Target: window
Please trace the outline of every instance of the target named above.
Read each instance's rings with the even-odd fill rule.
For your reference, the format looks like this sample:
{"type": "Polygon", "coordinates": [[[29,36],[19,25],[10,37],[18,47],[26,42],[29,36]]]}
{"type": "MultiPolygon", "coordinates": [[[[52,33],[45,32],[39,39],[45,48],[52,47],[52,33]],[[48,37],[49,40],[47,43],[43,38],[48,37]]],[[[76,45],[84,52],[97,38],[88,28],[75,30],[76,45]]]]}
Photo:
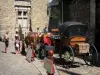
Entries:
{"type": "Polygon", "coordinates": [[[27,10],[23,10],[19,9],[18,12],[18,26],[16,27],[19,27],[19,25],[23,28],[27,28],[28,26],[28,19],[26,18],[28,18],[27,14],[27,10]]]}
{"type": "Polygon", "coordinates": [[[29,19],[30,17],[30,13],[29,15],[30,9],[30,7],[25,7],[27,6],[23,7],[18,6],[17,8],[17,6],[15,7],[16,13],[16,24],[15,28],[18,29],[19,29],[20,26],[22,29],[22,33],[25,34],[23,33],[28,32],[29,28],[30,25],[28,17],[29,19]]]}
{"type": "Polygon", "coordinates": [[[22,19],[20,18],[18,18],[18,28],[20,24],[21,28],[22,26],[23,22],[22,24],[22,19]]]}
{"type": "Polygon", "coordinates": [[[18,11],[18,16],[21,16],[22,15],[22,11],[18,11]]]}
{"type": "Polygon", "coordinates": [[[23,16],[27,16],[27,11],[24,11],[23,14],[23,16]]]}
{"type": "Polygon", "coordinates": [[[27,29],[27,18],[23,18],[23,26],[21,27],[26,27],[27,29]]]}

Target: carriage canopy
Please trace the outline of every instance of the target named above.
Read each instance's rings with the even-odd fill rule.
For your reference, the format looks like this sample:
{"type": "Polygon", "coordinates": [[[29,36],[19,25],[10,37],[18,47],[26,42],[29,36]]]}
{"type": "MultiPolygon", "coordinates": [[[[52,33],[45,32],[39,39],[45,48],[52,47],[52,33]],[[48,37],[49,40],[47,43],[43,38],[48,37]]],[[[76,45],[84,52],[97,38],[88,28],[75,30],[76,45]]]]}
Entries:
{"type": "Polygon", "coordinates": [[[58,26],[60,34],[65,36],[66,37],[70,36],[81,35],[86,36],[87,35],[88,25],[83,24],[79,22],[66,22],[58,26]]]}

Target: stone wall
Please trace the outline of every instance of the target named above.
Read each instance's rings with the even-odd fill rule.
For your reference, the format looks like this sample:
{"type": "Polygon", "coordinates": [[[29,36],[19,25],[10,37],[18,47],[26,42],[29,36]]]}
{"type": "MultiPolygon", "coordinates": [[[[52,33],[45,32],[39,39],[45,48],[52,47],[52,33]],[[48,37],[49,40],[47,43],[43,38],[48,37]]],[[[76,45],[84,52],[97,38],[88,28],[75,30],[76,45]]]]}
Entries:
{"type": "Polygon", "coordinates": [[[73,0],[70,5],[71,17],[72,20],[77,21],[84,23],[88,25],[90,24],[90,0],[73,0]]]}
{"type": "Polygon", "coordinates": [[[35,28],[40,28],[40,31],[43,31],[43,28],[48,25],[48,19],[47,10],[47,6],[48,0],[31,0],[31,9],[32,7],[31,13],[32,27],[33,31],[37,29],[35,28]]]}
{"type": "Polygon", "coordinates": [[[96,27],[95,22],[95,0],[72,0],[71,4],[69,5],[70,11],[71,15],[70,13],[71,19],[72,21],[76,21],[81,22],[88,25],[89,29],[89,33],[88,31],[89,35],[88,38],[90,43],[94,43],[95,41],[95,25],[96,27]]]}
{"type": "Polygon", "coordinates": [[[15,19],[16,15],[15,14],[14,4],[14,0],[0,0],[0,28],[1,36],[7,31],[9,31],[10,35],[10,37],[13,37],[14,32],[14,28],[16,27],[14,27],[16,22],[15,23],[16,19],[15,21],[16,17],[15,19]]]}
{"type": "MultiPolygon", "coordinates": [[[[17,5],[24,4],[22,2],[22,0],[20,4],[18,4],[19,3],[17,1],[15,4],[15,0],[0,0],[0,36],[5,34],[6,31],[9,31],[10,35],[9,33],[10,37],[14,38],[15,32],[16,18],[15,5],[17,4],[17,5]]],[[[48,0],[31,0],[31,22],[33,31],[37,29],[37,28],[41,28],[40,29],[41,32],[45,26],[48,26],[48,20],[49,18],[47,14],[47,8],[48,0]]],[[[26,7],[26,4],[25,5],[26,7]]]]}

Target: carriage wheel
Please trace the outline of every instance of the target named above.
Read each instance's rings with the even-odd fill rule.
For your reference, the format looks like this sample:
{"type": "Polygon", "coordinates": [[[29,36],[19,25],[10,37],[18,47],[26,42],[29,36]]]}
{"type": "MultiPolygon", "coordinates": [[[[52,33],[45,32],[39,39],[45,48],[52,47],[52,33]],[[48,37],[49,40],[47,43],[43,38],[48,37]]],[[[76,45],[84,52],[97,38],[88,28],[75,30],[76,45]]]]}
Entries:
{"type": "Polygon", "coordinates": [[[74,53],[73,49],[69,46],[68,46],[65,51],[62,55],[62,57],[65,61],[66,62],[70,62],[72,65],[74,61],[74,53]]]}
{"type": "Polygon", "coordinates": [[[44,58],[46,53],[45,54],[44,46],[40,44],[40,46],[38,50],[38,57],[40,58],[44,58]]]}
{"type": "Polygon", "coordinates": [[[90,44],[89,54],[85,56],[84,55],[84,60],[87,65],[93,65],[94,64],[95,65],[98,61],[98,53],[96,47],[92,44],[90,44]]]}
{"type": "Polygon", "coordinates": [[[41,53],[41,54],[44,59],[45,55],[45,50],[43,49],[42,48],[41,53]]]}
{"type": "Polygon", "coordinates": [[[38,53],[38,57],[42,59],[45,57],[45,53],[44,49],[39,49],[38,53]]]}

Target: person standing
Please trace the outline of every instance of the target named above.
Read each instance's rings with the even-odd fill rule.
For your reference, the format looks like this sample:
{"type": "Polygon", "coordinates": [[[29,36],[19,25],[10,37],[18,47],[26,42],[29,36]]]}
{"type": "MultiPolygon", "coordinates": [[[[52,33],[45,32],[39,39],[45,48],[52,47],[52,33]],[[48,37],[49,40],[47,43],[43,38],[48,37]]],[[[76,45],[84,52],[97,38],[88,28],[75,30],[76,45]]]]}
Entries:
{"type": "Polygon", "coordinates": [[[46,26],[43,30],[44,33],[47,33],[47,28],[46,26]]]}
{"type": "Polygon", "coordinates": [[[18,33],[20,32],[16,31],[15,38],[15,44],[14,42],[15,46],[15,53],[18,54],[20,53],[20,38],[18,33]]]}
{"type": "Polygon", "coordinates": [[[16,31],[15,38],[16,40],[16,38],[20,39],[18,32],[19,31],[16,31]]]}
{"type": "Polygon", "coordinates": [[[16,54],[20,54],[19,53],[20,49],[19,51],[20,47],[20,42],[18,37],[16,37],[15,40],[15,46],[16,54]]]}
{"type": "Polygon", "coordinates": [[[48,50],[48,54],[47,58],[44,59],[44,68],[45,68],[47,72],[46,71],[47,75],[54,75],[55,71],[55,67],[53,55],[54,55],[54,51],[52,50],[48,50]]]}
{"type": "Polygon", "coordinates": [[[5,48],[5,53],[7,53],[9,44],[9,39],[8,30],[4,36],[5,48]]]}
{"type": "Polygon", "coordinates": [[[54,75],[55,71],[54,64],[54,57],[53,59],[54,51],[53,50],[49,50],[48,53],[48,57],[47,58],[52,61],[52,73],[47,72],[47,75],[54,75]]]}

